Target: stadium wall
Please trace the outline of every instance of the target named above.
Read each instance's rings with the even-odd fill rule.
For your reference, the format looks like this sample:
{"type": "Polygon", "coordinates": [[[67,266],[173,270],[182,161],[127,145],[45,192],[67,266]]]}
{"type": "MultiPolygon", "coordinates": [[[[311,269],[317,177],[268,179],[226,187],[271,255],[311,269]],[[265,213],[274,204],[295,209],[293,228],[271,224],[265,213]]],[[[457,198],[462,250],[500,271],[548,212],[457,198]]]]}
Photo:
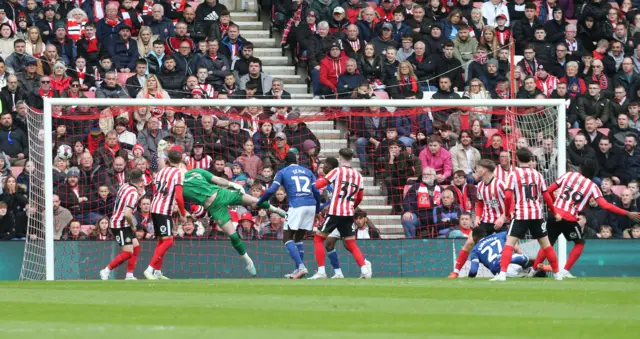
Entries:
{"type": "MultiPolygon", "coordinates": [[[[374,265],[374,272],[386,277],[445,277],[452,271],[454,242],[456,248],[460,248],[465,241],[459,240],[432,239],[430,240],[406,240],[358,241],[364,254],[368,254],[374,265]]],[[[171,278],[223,278],[240,277],[246,275],[240,259],[228,245],[228,241],[204,240],[178,240],[165,259],[164,272],[171,272],[171,278]]],[[[637,265],[637,259],[640,255],[640,246],[636,240],[601,240],[589,240],[581,258],[571,271],[575,276],[629,277],[640,276],[640,265],[637,265]]],[[[56,242],[56,279],[97,279],[98,271],[107,263],[97,262],[91,258],[98,253],[100,257],[114,255],[119,250],[114,242],[82,241],[84,242],[56,242]]],[[[260,277],[280,278],[291,270],[292,265],[282,246],[280,241],[246,241],[248,251],[253,254],[260,277]]],[[[0,280],[18,280],[25,246],[24,242],[0,242],[0,280]]],[[[341,254],[342,268],[346,276],[358,277],[359,271],[352,259],[343,248],[337,248],[341,254]]],[[[151,256],[155,242],[142,242],[143,249],[136,274],[140,276],[151,256]]],[[[313,242],[309,241],[306,245],[308,259],[305,261],[311,262],[313,242]]],[[[125,276],[123,272],[118,271],[118,278],[125,276]]]]}

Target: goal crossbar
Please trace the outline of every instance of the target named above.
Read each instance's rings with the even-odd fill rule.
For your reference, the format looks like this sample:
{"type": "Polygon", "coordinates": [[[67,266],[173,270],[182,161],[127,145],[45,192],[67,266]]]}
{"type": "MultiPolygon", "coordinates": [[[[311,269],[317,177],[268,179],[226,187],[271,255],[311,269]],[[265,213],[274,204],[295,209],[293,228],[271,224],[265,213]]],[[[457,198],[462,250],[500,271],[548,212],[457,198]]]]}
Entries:
{"type": "MultiPolygon", "coordinates": [[[[567,114],[564,99],[548,99],[544,100],[528,99],[513,99],[501,100],[489,99],[455,100],[448,99],[436,100],[392,100],[372,99],[368,100],[348,99],[330,99],[319,100],[297,99],[282,100],[270,99],[256,99],[250,101],[253,106],[265,106],[280,107],[284,104],[288,107],[358,107],[369,106],[392,107],[472,107],[476,106],[497,107],[555,107],[557,111],[557,123],[558,159],[566,159],[566,148],[564,144],[567,139],[567,114]]],[[[197,106],[244,107],[248,104],[246,100],[230,99],[203,100],[183,99],[121,99],[99,98],[43,98],[43,131],[52,131],[52,107],[76,105],[95,106],[173,106],[193,107],[197,106]]],[[[45,193],[45,208],[43,212],[45,227],[46,280],[54,280],[55,276],[53,190],[53,171],[45,171],[44,175],[45,193]]],[[[558,240],[558,256],[560,267],[566,262],[566,240],[561,236],[558,240]]],[[[52,149],[53,141],[52,133],[43,133],[44,149],[52,149]]],[[[566,173],[566,160],[558,160],[558,176],[566,173]]],[[[45,164],[53,164],[53,153],[44,151],[43,158],[45,164]]]]}

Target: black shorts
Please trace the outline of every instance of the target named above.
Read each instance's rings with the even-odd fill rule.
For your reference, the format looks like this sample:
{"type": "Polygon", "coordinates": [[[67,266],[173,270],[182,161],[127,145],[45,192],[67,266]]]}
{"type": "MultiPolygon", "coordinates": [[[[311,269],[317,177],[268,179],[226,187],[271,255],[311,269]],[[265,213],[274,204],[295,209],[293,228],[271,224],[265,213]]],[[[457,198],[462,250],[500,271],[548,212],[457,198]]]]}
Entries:
{"type": "Polygon", "coordinates": [[[111,230],[115,240],[120,246],[131,245],[133,244],[133,239],[135,239],[135,235],[131,227],[126,227],[124,228],[111,228],[111,230]]]}
{"type": "Polygon", "coordinates": [[[487,235],[491,235],[492,234],[501,232],[506,231],[508,230],[507,223],[504,223],[501,229],[497,230],[494,228],[495,224],[493,223],[483,223],[481,222],[479,226],[480,227],[484,229],[487,235]]]}
{"type": "Polygon", "coordinates": [[[556,242],[561,233],[564,235],[567,241],[572,241],[579,240],[583,239],[583,234],[581,226],[576,222],[566,220],[556,221],[554,217],[549,217],[547,224],[549,239],[552,245],[556,242]]]}
{"type": "Polygon", "coordinates": [[[174,222],[172,217],[167,215],[151,213],[151,219],[153,223],[154,231],[156,237],[163,237],[172,236],[174,222]]]}
{"type": "Polygon", "coordinates": [[[340,232],[340,236],[343,238],[355,235],[354,234],[353,227],[354,220],[353,216],[339,216],[327,215],[323,224],[319,231],[324,233],[331,234],[336,228],[340,232]]]}
{"type": "Polygon", "coordinates": [[[535,219],[533,220],[513,220],[509,229],[508,235],[516,237],[519,239],[524,239],[529,231],[533,239],[539,239],[547,236],[547,231],[546,224],[545,220],[541,219],[535,219]]]}

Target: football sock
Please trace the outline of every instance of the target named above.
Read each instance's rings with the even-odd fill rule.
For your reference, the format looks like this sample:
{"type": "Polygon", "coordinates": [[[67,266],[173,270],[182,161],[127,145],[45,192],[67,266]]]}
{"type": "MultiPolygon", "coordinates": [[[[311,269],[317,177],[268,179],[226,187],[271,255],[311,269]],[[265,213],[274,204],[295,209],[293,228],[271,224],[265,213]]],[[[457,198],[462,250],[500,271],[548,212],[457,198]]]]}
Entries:
{"type": "Polygon", "coordinates": [[[299,251],[295,244],[293,240],[290,240],[285,243],[285,246],[291,257],[294,261],[297,269],[299,267],[303,264],[300,256],[299,251]]]}
{"type": "Polygon", "coordinates": [[[574,246],[570,253],[567,261],[565,265],[564,270],[569,271],[575,263],[580,257],[582,253],[584,248],[584,244],[574,244],[574,246]]]}
{"type": "Polygon", "coordinates": [[[229,236],[229,237],[233,247],[241,256],[245,254],[246,253],[246,249],[244,244],[237,233],[235,233],[229,236]]]}
{"type": "Polygon", "coordinates": [[[558,266],[558,262],[556,254],[552,246],[549,246],[543,249],[546,255],[546,257],[550,264],[554,273],[558,273],[559,269],[558,266]]]}
{"type": "Polygon", "coordinates": [[[501,272],[506,272],[509,264],[511,263],[513,252],[513,247],[509,245],[506,245],[503,250],[500,262],[501,272]]]}
{"type": "Polygon", "coordinates": [[[337,268],[339,271],[340,267],[340,263],[339,263],[337,251],[335,249],[327,253],[330,260],[331,264],[334,269],[334,272],[337,268]]]}
{"type": "Polygon", "coordinates": [[[127,266],[127,273],[129,273],[133,274],[134,271],[137,263],[138,255],[141,249],[141,247],[139,246],[135,246],[133,250],[133,252],[132,256],[128,259],[127,266]]]}
{"type": "MultiPolygon", "coordinates": [[[[326,239],[326,237],[321,236],[316,234],[315,236],[314,234],[314,249],[316,262],[318,266],[323,268],[323,272],[324,271],[325,261],[325,250],[324,243],[326,239]]],[[[320,272],[320,268],[318,271],[320,272]]]]}
{"type": "Polygon", "coordinates": [[[107,267],[110,271],[114,269],[124,262],[128,260],[133,254],[131,252],[127,252],[123,251],[110,262],[107,267]]]}
{"type": "Polygon", "coordinates": [[[543,263],[546,258],[545,250],[541,249],[538,252],[538,253],[533,265],[533,269],[536,270],[538,269],[538,265],[543,263]]]}
{"type": "Polygon", "coordinates": [[[304,261],[304,253],[305,255],[304,248],[304,243],[302,242],[297,242],[295,244],[298,250],[301,261],[305,262],[304,261]]]}
{"type": "Polygon", "coordinates": [[[470,252],[463,249],[459,252],[456,262],[454,272],[457,273],[459,273],[460,269],[463,267],[467,260],[470,252]]]}
{"type": "Polygon", "coordinates": [[[155,250],[151,261],[149,266],[157,270],[161,270],[162,266],[162,260],[166,252],[173,246],[174,242],[173,236],[161,242],[159,241],[157,246],[155,250]]]}
{"type": "Polygon", "coordinates": [[[364,256],[362,254],[359,248],[356,243],[355,239],[350,239],[344,241],[345,246],[352,254],[355,260],[360,267],[364,266],[365,264],[364,256]]]}

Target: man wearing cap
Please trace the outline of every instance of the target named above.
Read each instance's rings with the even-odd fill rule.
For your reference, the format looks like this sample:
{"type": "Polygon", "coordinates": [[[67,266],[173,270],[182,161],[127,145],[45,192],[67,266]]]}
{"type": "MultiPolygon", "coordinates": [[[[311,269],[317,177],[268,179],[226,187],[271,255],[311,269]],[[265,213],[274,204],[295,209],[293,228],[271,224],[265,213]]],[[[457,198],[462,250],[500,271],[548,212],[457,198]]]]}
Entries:
{"type": "Polygon", "coordinates": [[[32,62],[34,66],[38,63],[35,58],[29,54],[25,53],[25,49],[26,45],[25,41],[21,39],[18,39],[13,42],[14,52],[9,55],[5,60],[6,67],[9,73],[15,73],[22,72],[26,67],[28,62],[32,62]]]}
{"type": "Polygon", "coordinates": [[[123,23],[119,28],[119,33],[120,39],[113,44],[108,46],[109,55],[112,57],[113,64],[116,69],[121,72],[128,73],[136,68],[136,61],[139,56],[137,42],[131,38],[131,28],[123,23]]]}
{"type": "Polygon", "coordinates": [[[41,37],[43,41],[47,41],[49,38],[54,36],[55,32],[55,16],[56,12],[53,5],[48,5],[44,7],[44,17],[36,22],[36,27],[39,29],[41,37]]]}
{"type": "Polygon", "coordinates": [[[331,20],[334,8],[338,7],[340,5],[338,0],[316,0],[311,2],[311,8],[316,14],[318,22],[325,21],[329,22],[331,20]]]}
{"type": "Polygon", "coordinates": [[[338,78],[346,69],[346,63],[349,58],[343,54],[339,43],[333,43],[326,58],[322,59],[320,63],[320,72],[319,76],[320,82],[320,87],[314,90],[315,93],[326,96],[331,96],[337,93],[338,78]]]}
{"type": "Polygon", "coordinates": [[[308,50],[310,41],[317,32],[317,15],[313,10],[309,10],[304,18],[304,23],[301,21],[299,25],[295,29],[295,40],[299,43],[300,55],[304,55],[308,50]]]}
{"type": "Polygon", "coordinates": [[[539,64],[535,76],[536,83],[536,87],[541,90],[544,95],[548,98],[550,97],[552,93],[556,90],[557,85],[559,82],[558,78],[548,73],[545,68],[544,64],[539,64]]]}
{"type": "Polygon", "coordinates": [[[102,216],[94,212],[90,212],[91,208],[89,198],[92,197],[92,192],[89,185],[84,185],[79,183],[80,170],[76,167],[72,167],[67,172],[66,182],[58,188],[56,195],[59,197],[61,206],[67,209],[73,214],[74,218],[79,220],[85,224],[95,224],[102,216]]]}
{"type": "Polygon", "coordinates": [[[486,25],[495,27],[495,20],[499,14],[504,14],[507,18],[507,26],[510,26],[509,15],[508,9],[506,3],[501,0],[490,0],[482,4],[481,9],[483,17],[486,21],[486,25]]]}
{"type": "Polygon", "coordinates": [[[69,64],[75,59],[76,55],[76,49],[73,41],[67,36],[66,25],[63,21],[59,21],[55,23],[55,28],[54,35],[49,37],[49,43],[55,46],[57,50],[59,56],[64,60],[65,64],[69,64]]]}
{"type": "Polygon", "coordinates": [[[424,38],[424,42],[426,43],[427,49],[427,54],[442,54],[444,46],[444,41],[450,41],[442,35],[442,31],[441,24],[438,22],[432,24],[430,32],[430,35],[424,38]]]}
{"type": "Polygon", "coordinates": [[[331,19],[329,22],[330,30],[330,34],[340,37],[342,37],[345,35],[347,28],[350,24],[349,20],[346,17],[346,13],[343,7],[338,6],[333,10],[331,19]]]}
{"type": "Polygon", "coordinates": [[[522,20],[513,21],[512,26],[512,32],[514,39],[516,42],[516,54],[522,55],[522,53],[529,44],[534,41],[535,32],[535,28],[544,24],[536,17],[537,5],[532,2],[528,2],[525,6],[525,16],[522,20]]]}
{"type": "Polygon", "coordinates": [[[393,39],[393,25],[389,22],[384,22],[375,26],[381,27],[380,34],[373,39],[371,43],[374,47],[375,52],[377,56],[385,57],[386,53],[388,47],[392,47],[397,50],[400,46],[399,42],[393,39]]]}

